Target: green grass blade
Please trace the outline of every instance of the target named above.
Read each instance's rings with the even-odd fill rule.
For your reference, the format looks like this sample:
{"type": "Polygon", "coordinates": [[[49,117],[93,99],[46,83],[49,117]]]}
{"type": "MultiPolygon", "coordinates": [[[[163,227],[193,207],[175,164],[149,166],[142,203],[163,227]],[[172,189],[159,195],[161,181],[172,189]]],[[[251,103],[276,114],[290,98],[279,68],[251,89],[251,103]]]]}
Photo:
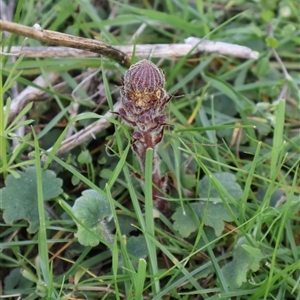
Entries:
{"type": "MultiPolygon", "coordinates": [[[[40,154],[38,140],[34,131],[33,131],[35,150],[35,161],[37,180],[37,191],[38,203],[39,221],[40,225],[38,233],[38,237],[39,259],[39,266],[41,269],[43,277],[43,280],[47,286],[52,285],[51,279],[51,275],[49,267],[49,261],[47,243],[47,236],[46,229],[47,231],[46,218],[45,209],[44,205],[45,205],[43,196],[42,175],[42,171],[40,159],[40,154]]],[[[48,292],[50,291],[48,288],[48,292]]]]}
{"type": "Polygon", "coordinates": [[[135,299],[138,300],[143,298],[143,292],[145,279],[147,272],[146,274],[147,263],[145,259],[139,259],[138,266],[138,270],[137,270],[135,286],[136,286],[135,293],[135,299]]]}
{"type": "MultiPolygon", "coordinates": [[[[149,263],[152,275],[155,276],[158,272],[158,267],[156,249],[155,245],[146,237],[150,236],[155,237],[154,224],[154,212],[152,192],[152,181],[153,159],[153,149],[148,148],[146,152],[145,173],[145,187],[144,185],[145,191],[145,227],[147,235],[145,237],[149,255],[149,263]]],[[[157,279],[152,287],[153,294],[156,295],[160,289],[160,285],[157,279]]]]}

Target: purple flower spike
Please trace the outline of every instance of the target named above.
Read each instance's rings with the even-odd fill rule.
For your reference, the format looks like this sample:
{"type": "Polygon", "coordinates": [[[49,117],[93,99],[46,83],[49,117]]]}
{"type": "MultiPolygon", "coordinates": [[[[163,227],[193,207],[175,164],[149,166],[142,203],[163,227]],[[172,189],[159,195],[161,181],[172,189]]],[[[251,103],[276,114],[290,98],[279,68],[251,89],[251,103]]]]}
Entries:
{"type": "Polygon", "coordinates": [[[125,74],[122,88],[121,89],[121,98],[123,107],[120,111],[120,115],[127,124],[135,129],[133,136],[132,148],[139,158],[142,170],[144,171],[146,151],[148,148],[152,148],[154,153],[152,179],[153,183],[153,199],[155,206],[161,211],[166,213],[169,209],[168,202],[161,199],[166,187],[166,177],[161,175],[159,169],[159,159],[156,152],[157,146],[162,140],[166,117],[163,111],[166,105],[171,98],[164,89],[165,81],[164,73],[155,64],[145,59],[131,66],[125,74]]]}

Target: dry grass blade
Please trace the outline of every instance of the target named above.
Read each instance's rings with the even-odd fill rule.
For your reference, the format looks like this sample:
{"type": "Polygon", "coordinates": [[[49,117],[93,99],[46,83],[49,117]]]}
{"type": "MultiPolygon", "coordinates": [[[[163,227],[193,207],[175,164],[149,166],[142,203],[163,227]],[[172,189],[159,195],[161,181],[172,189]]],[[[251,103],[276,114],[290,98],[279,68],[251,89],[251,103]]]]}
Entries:
{"type": "MultiPolygon", "coordinates": [[[[135,47],[135,56],[141,58],[149,58],[149,56],[156,58],[165,58],[169,59],[175,57],[180,57],[190,54],[188,53],[195,54],[203,52],[208,53],[214,53],[225,56],[229,56],[247,59],[258,59],[259,53],[247,47],[234,44],[215,41],[205,40],[191,37],[185,40],[185,43],[171,44],[144,44],[130,45],[116,45],[114,48],[129,56],[131,56],[135,47]]],[[[99,54],[87,51],[65,47],[24,47],[12,46],[8,55],[18,56],[23,55],[26,57],[42,58],[49,57],[98,57],[99,54]]],[[[5,46],[3,54],[7,54],[8,48],[5,46]]]]}
{"type": "MultiPolygon", "coordinates": [[[[58,150],[55,155],[60,155],[64,153],[66,153],[78,146],[92,138],[95,137],[96,134],[109,127],[111,124],[106,118],[112,118],[116,117],[118,112],[121,105],[121,104],[122,103],[118,102],[114,105],[114,112],[112,112],[108,111],[104,116],[105,118],[102,118],[97,121],[94,122],[85,128],[74,134],[63,141],[58,150]]],[[[42,159],[45,160],[47,156],[43,156],[42,159]]],[[[51,148],[47,150],[49,152],[53,149],[51,148]]]]}
{"type": "MultiPolygon", "coordinates": [[[[12,100],[10,108],[10,113],[8,121],[8,123],[12,122],[12,121],[23,108],[29,103],[40,97],[44,94],[44,91],[38,88],[36,88],[32,86],[28,86],[15,98],[12,100]]],[[[48,83],[54,84],[52,83],[56,82],[60,75],[56,72],[52,72],[48,74],[48,81],[46,81],[42,75],[41,75],[34,80],[33,83],[38,86],[44,88],[48,87],[48,83]]]]}

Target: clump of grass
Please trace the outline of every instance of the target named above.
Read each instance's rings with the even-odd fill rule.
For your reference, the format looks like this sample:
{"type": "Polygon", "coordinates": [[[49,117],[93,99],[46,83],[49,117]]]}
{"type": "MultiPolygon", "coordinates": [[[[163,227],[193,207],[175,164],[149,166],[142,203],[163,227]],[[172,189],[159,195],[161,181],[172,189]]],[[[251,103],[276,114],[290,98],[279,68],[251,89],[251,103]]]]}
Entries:
{"type": "MultiPolygon", "coordinates": [[[[181,42],[189,36],[197,36],[249,46],[260,53],[259,60],[244,60],[207,54],[161,59],[142,60],[127,71],[116,63],[105,58],[20,58],[16,61],[3,55],[1,62],[0,100],[1,246],[1,277],[3,294],[10,300],[16,295],[24,299],[205,299],[223,298],[252,299],[300,299],[299,280],[299,132],[298,57],[296,51],[298,44],[297,4],[290,2],[250,3],[241,1],[237,4],[178,1],[155,1],[151,3],[109,1],[102,6],[97,2],[72,2],[65,0],[39,4],[34,1],[18,2],[13,12],[15,22],[30,26],[38,22],[42,28],[98,39],[110,44],[169,43],[181,42]],[[71,127],[75,132],[86,129],[94,118],[102,118],[121,97],[123,106],[119,113],[128,126],[117,120],[107,118],[114,126],[106,127],[99,133],[62,156],[55,152],[71,127]],[[47,93],[19,113],[15,119],[8,121],[10,101],[29,85],[47,93]],[[89,68],[98,69],[102,63],[102,72],[77,87],[76,76],[83,74],[89,68]],[[91,201],[95,206],[82,205],[79,214],[73,212],[77,199],[91,201]],[[36,86],[32,79],[42,74],[47,87],[36,86]],[[75,88],[82,99],[91,97],[90,101],[78,101],[70,96],[75,88]],[[156,214],[153,205],[163,211],[167,204],[170,215],[156,214]],[[50,71],[60,75],[60,84],[53,80],[50,71]],[[115,89],[125,72],[123,86],[115,89]],[[79,240],[78,224],[85,230],[79,240]],[[48,156],[46,162],[39,163],[43,153],[48,156]],[[108,216],[101,214],[104,204],[108,216]],[[95,243],[83,246],[82,240],[95,243]],[[94,193],[101,199],[93,202],[94,193]],[[110,237],[106,241],[101,235],[110,237]]],[[[22,45],[25,40],[15,34],[1,39],[1,46],[22,45]]],[[[28,46],[43,46],[32,40],[26,40],[28,46]]]]}

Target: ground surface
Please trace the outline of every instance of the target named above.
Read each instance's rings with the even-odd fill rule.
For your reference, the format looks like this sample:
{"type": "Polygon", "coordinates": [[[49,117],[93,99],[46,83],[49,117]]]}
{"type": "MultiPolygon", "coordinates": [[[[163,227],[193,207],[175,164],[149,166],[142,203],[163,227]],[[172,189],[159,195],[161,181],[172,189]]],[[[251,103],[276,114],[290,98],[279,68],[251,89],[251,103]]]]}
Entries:
{"type": "Polygon", "coordinates": [[[116,113],[120,107],[120,88],[127,66],[106,56],[68,54],[55,50],[56,58],[44,51],[45,43],[16,34],[2,33],[1,47],[25,46],[36,56],[1,56],[0,107],[0,169],[1,275],[2,293],[9,299],[131,299],[256,299],[300,299],[300,228],[299,200],[300,186],[299,166],[300,122],[299,75],[299,4],[294,1],[123,1],[28,1],[1,1],[1,19],[32,27],[36,22],[41,28],[101,41],[113,46],[134,45],[182,44],[189,36],[245,46],[260,53],[258,60],[208,52],[175,56],[164,53],[155,58],[155,47],[150,47],[150,55],[133,57],[132,63],[147,57],[163,70],[166,78],[165,90],[173,98],[165,105],[166,118],[155,119],[161,127],[164,122],[164,136],[157,149],[156,165],[160,159],[160,172],[167,188],[160,194],[170,207],[161,215],[154,209],[152,199],[152,151],[147,152],[145,170],[141,170],[140,161],[131,147],[139,145],[131,128],[116,113]]]}

